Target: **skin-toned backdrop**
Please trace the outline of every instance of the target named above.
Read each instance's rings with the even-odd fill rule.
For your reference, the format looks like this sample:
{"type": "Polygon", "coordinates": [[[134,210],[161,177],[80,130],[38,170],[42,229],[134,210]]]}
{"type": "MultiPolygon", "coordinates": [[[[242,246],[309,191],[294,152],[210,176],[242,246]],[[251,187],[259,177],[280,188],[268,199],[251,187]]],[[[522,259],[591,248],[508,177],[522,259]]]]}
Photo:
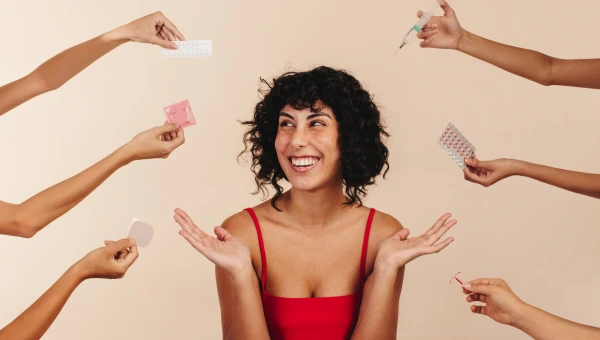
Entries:
{"type": "MultiPolygon", "coordinates": [[[[156,10],[162,10],[188,39],[213,39],[213,57],[202,59],[165,59],[157,46],[130,43],[110,53],[58,90],[39,97],[0,117],[1,199],[16,203],[74,174],[102,158],[142,130],[163,124],[162,107],[188,98],[199,124],[186,130],[186,144],[167,159],[132,164],[120,170],[79,205],[31,239],[0,237],[0,327],[10,322],[48,288],[72,263],[107,239],[124,238],[133,216],[154,225],[155,237],[122,281],[86,281],[74,294],[44,339],[219,339],[221,331],[213,265],[183,241],[172,218],[174,208],[183,208],[208,233],[228,216],[260,200],[251,194],[254,181],[246,164],[237,162],[243,128],[237,121],[250,118],[256,101],[260,77],[270,79],[287,70],[305,70],[322,64],[347,70],[361,81],[382,108],[388,127],[391,170],[386,178],[370,189],[366,204],[391,214],[418,236],[447,210],[460,222],[450,233],[456,241],[445,251],[407,265],[400,305],[398,339],[528,339],[523,333],[471,312],[459,285],[447,281],[459,270],[463,281],[480,277],[502,277],[525,302],[574,321],[598,326],[600,300],[597,240],[600,236],[597,219],[599,201],[522,178],[509,178],[487,189],[465,181],[460,170],[443,154],[434,140],[450,120],[473,142],[481,159],[516,158],[547,165],[593,173],[600,173],[600,162],[597,157],[600,97],[594,90],[559,87],[545,87],[517,77],[455,51],[420,50],[417,40],[392,57],[403,35],[416,20],[417,9],[429,9],[434,1],[384,1],[368,4],[363,1],[322,1],[284,2],[267,0],[258,2],[156,1],[105,1],[101,5],[71,0],[53,1],[29,0],[4,4],[4,29],[0,35],[6,46],[0,54],[0,84],[11,82],[62,50],[156,10]]],[[[593,14],[600,9],[600,3],[588,0],[566,5],[538,0],[497,2],[456,0],[451,3],[464,28],[489,39],[537,50],[560,58],[590,58],[600,56],[600,48],[593,43],[596,27],[593,14]]]]}

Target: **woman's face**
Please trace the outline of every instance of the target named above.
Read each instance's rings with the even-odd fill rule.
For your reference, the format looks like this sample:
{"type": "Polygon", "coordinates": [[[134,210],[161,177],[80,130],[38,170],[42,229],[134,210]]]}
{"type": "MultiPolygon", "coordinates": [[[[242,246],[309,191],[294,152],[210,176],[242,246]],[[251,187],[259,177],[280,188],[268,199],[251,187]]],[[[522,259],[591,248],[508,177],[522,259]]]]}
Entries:
{"type": "Polygon", "coordinates": [[[337,182],[341,183],[341,155],[338,144],[338,123],[331,108],[324,105],[316,105],[321,109],[317,112],[313,112],[309,109],[296,110],[291,105],[287,105],[280,111],[278,132],[275,141],[275,146],[279,162],[288,180],[294,189],[312,191],[337,182]]]}

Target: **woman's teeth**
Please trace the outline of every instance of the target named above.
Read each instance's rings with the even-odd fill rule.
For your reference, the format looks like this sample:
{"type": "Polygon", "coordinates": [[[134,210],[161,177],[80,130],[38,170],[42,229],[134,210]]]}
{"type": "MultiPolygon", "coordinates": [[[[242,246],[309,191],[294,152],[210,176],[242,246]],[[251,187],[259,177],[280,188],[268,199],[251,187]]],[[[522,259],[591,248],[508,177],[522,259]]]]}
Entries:
{"type": "Polygon", "coordinates": [[[319,159],[320,158],[310,157],[305,157],[299,158],[291,157],[291,161],[294,166],[301,167],[305,167],[314,165],[319,159]]]}

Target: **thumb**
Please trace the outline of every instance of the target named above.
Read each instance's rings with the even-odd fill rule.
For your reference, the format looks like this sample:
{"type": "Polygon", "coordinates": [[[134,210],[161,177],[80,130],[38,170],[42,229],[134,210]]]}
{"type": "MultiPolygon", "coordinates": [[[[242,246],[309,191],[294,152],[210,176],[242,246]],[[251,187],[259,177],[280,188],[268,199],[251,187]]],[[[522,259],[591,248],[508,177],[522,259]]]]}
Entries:
{"type": "Polygon", "coordinates": [[[399,239],[403,241],[407,239],[410,233],[410,230],[408,229],[403,229],[398,232],[397,232],[395,236],[399,238],[399,239]]]}
{"type": "Polygon", "coordinates": [[[214,231],[218,239],[222,241],[228,241],[232,239],[233,237],[229,232],[220,226],[216,226],[218,227],[215,227],[214,231]]]}
{"type": "Polygon", "coordinates": [[[118,241],[112,243],[106,246],[106,249],[113,253],[113,254],[129,248],[133,246],[135,243],[135,239],[129,238],[125,238],[127,239],[122,239],[118,241]]]}
{"type": "Polygon", "coordinates": [[[443,0],[438,0],[438,2],[443,10],[445,15],[454,15],[454,11],[453,10],[450,6],[447,1],[443,0]]]}
{"type": "Polygon", "coordinates": [[[166,123],[165,125],[159,126],[155,128],[158,135],[161,135],[167,133],[172,132],[179,128],[179,123],[166,123]]]}
{"type": "Polygon", "coordinates": [[[494,291],[495,287],[484,283],[465,283],[462,287],[466,290],[472,293],[476,293],[485,295],[490,296],[494,291]]]}
{"type": "Polygon", "coordinates": [[[465,158],[465,164],[472,167],[485,168],[483,169],[493,170],[492,162],[488,161],[482,161],[476,158],[470,159],[472,158],[465,158]]]}
{"type": "Polygon", "coordinates": [[[178,47],[174,42],[162,39],[155,35],[152,35],[154,36],[148,38],[148,42],[152,44],[160,46],[164,48],[171,49],[177,49],[178,47]]]}

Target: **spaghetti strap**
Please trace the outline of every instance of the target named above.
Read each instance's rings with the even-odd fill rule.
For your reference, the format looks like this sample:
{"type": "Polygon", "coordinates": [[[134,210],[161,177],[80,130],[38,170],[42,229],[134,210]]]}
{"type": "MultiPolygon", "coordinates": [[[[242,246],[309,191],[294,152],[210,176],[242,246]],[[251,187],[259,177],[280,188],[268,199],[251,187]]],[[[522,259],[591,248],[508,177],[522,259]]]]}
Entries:
{"type": "Polygon", "coordinates": [[[261,272],[261,291],[264,292],[266,291],[267,267],[267,263],[266,256],[263,239],[258,219],[255,213],[252,208],[246,208],[245,210],[249,213],[254,223],[256,230],[258,238],[259,246],[260,250],[262,267],[261,272]]]}
{"type": "Polygon", "coordinates": [[[365,270],[366,272],[366,261],[369,239],[370,233],[373,217],[374,217],[375,209],[371,208],[368,218],[365,230],[361,256],[360,269],[360,290],[362,293],[366,279],[365,270]]]}

